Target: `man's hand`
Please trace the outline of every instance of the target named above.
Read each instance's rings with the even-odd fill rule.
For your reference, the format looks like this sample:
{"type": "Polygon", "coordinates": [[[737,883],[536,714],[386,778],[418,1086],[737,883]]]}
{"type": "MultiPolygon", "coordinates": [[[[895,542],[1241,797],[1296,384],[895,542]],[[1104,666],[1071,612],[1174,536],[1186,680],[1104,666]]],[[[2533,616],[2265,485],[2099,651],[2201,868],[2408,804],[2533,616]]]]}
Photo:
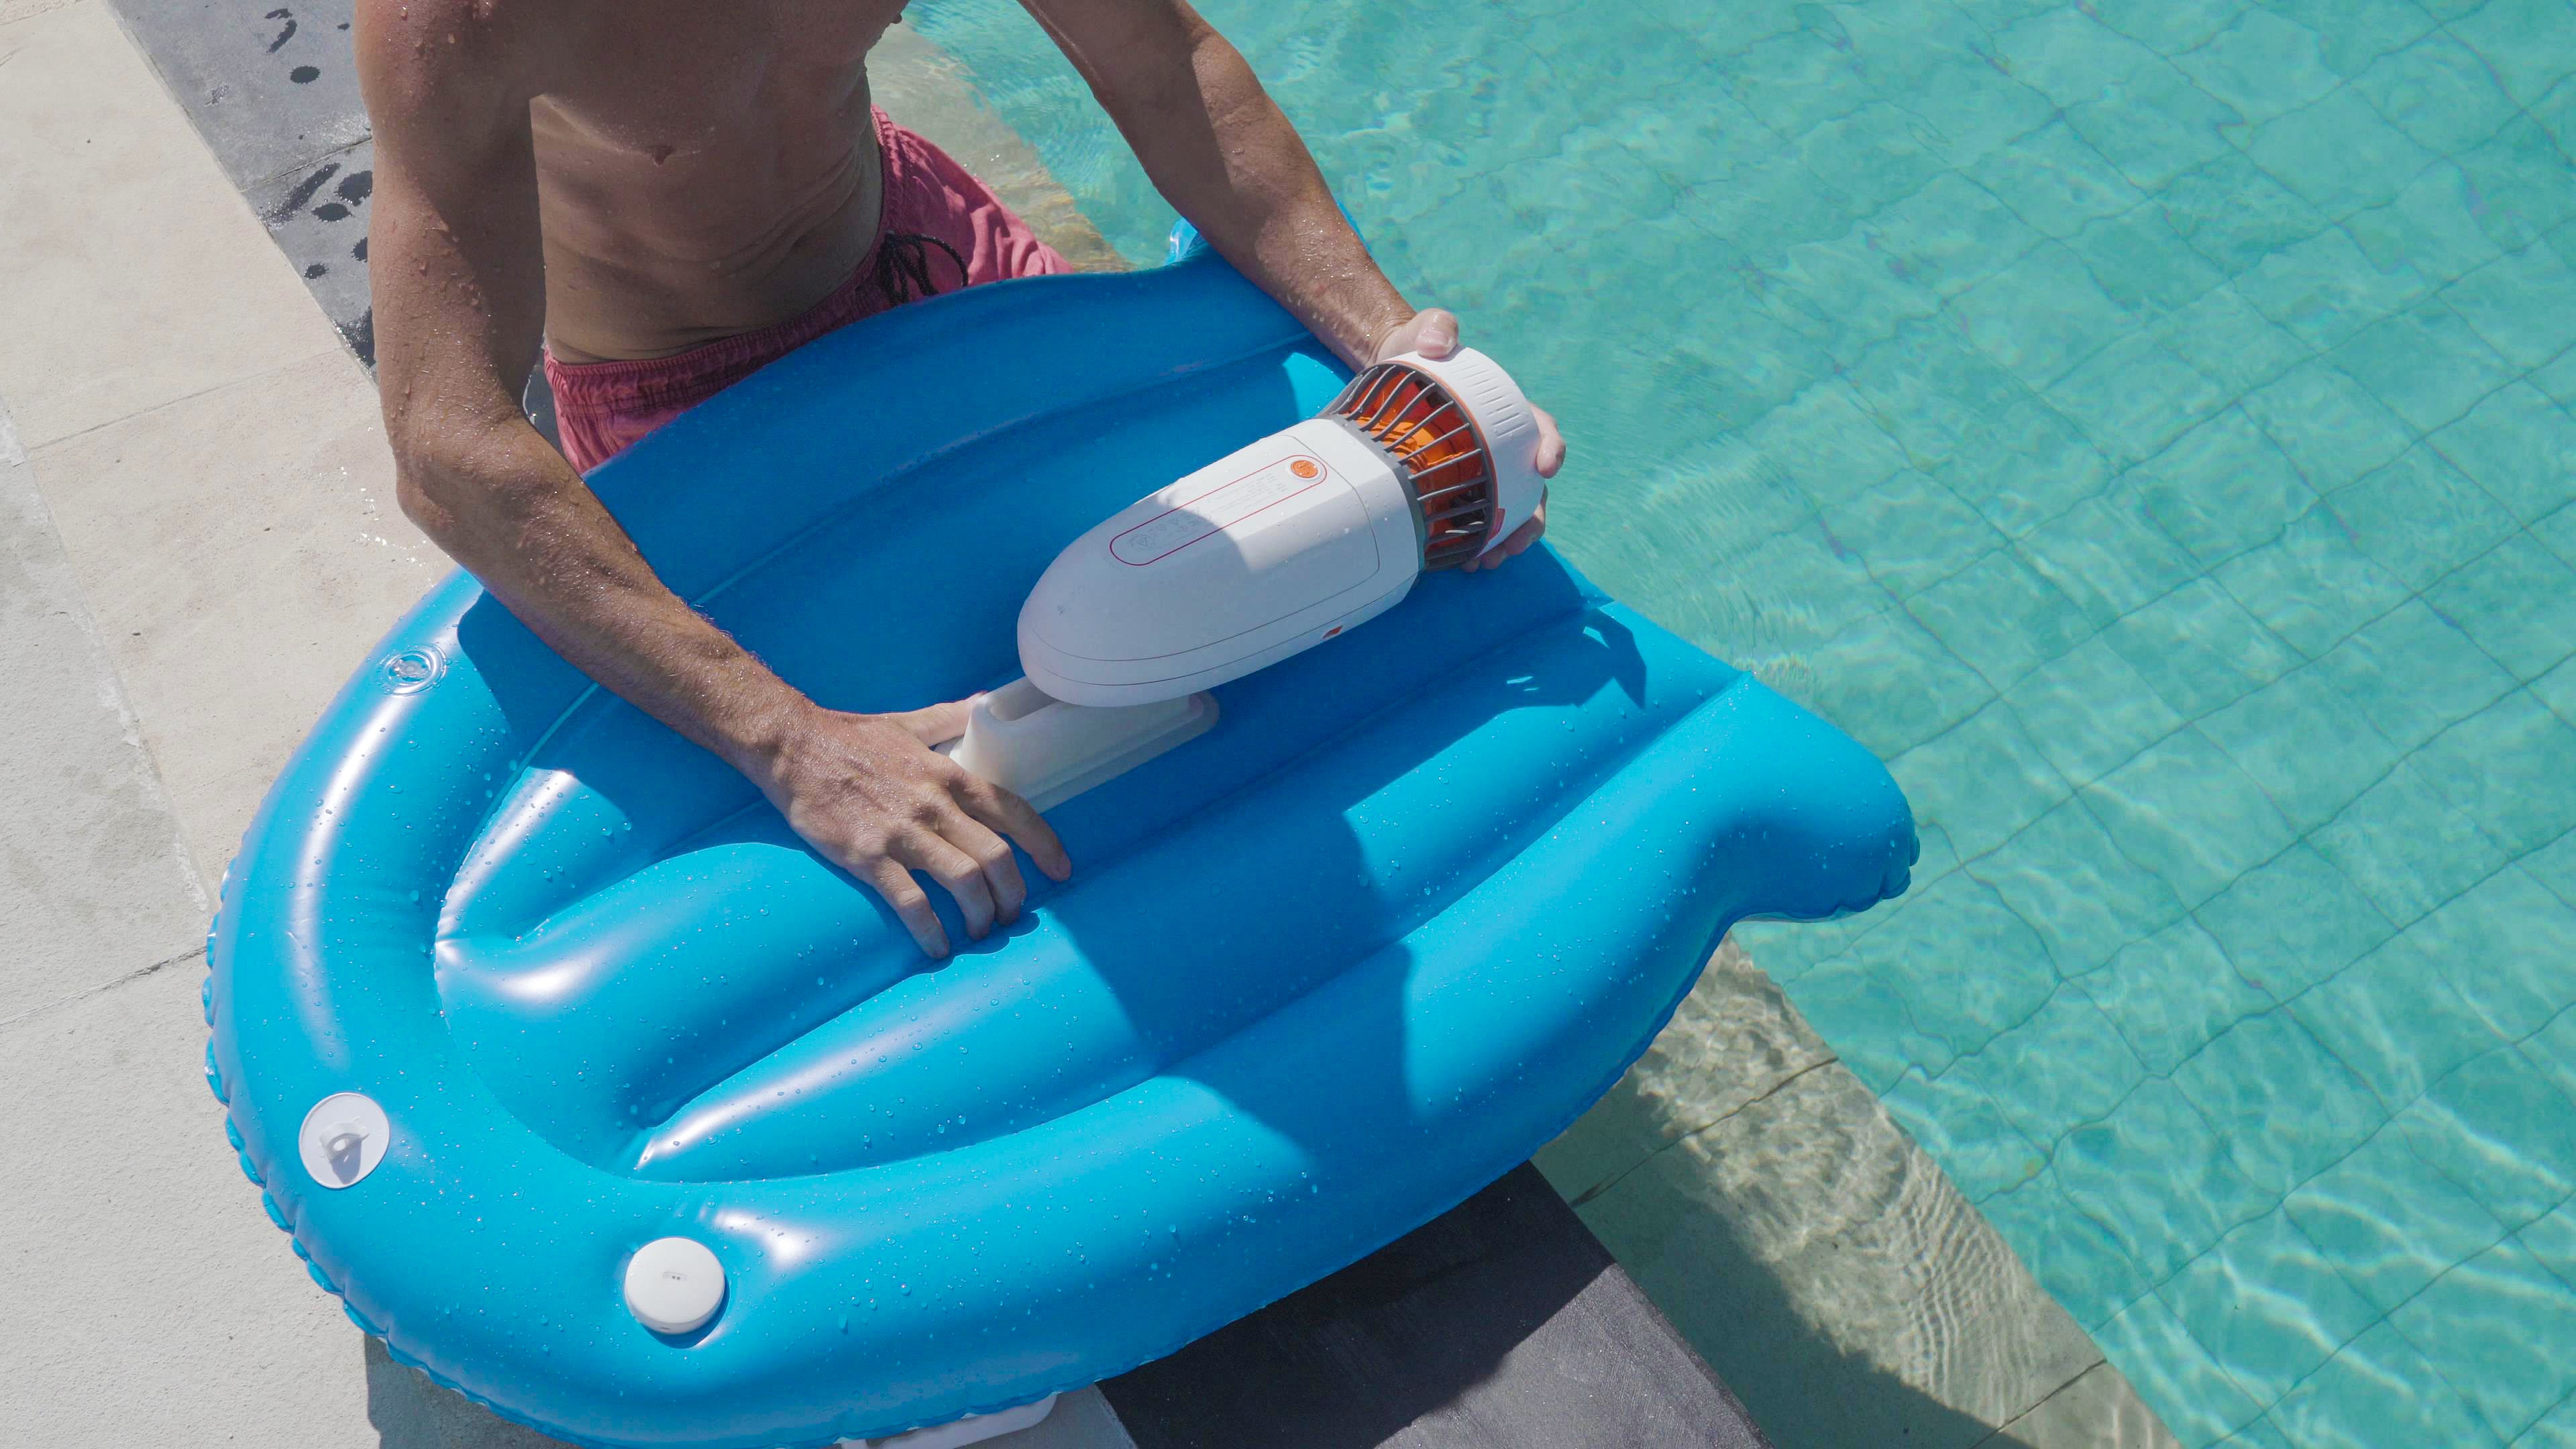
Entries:
{"type": "Polygon", "coordinates": [[[1017,842],[1052,880],[1067,879],[1071,863],[1055,833],[1025,800],[973,775],[929,747],[961,734],[969,705],[960,702],[902,714],[861,715],[809,706],[782,734],[769,763],[752,774],[800,837],[883,897],[929,956],[942,959],[951,951],[947,935],[911,870],[928,874],[954,896],[974,939],[1017,920],[1026,898],[1025,883],[1004,837],[1017,842]]]}
{"type": "MultiPolygon", "coordinates": [[[[1378,343],[1373,360],[1378,362],[1410,351],[1435,360],[1450,356],[1459,346],[1458,318],[1443,308],[1424,309],[1389,331],[1378,343]]],[[[1495,567],[1525,551],[1544,535],[1546,524],[1545,492],[1535,513],[1495,547],[1461,564],[1461,573],[1495,567]]],[[[1556,421],[1550,413],[1533,405],[1532,410],[1540,432],[1534,467],[1541,478],[1552,478],[1562,466],[1566,449],[1556,421]]]]}

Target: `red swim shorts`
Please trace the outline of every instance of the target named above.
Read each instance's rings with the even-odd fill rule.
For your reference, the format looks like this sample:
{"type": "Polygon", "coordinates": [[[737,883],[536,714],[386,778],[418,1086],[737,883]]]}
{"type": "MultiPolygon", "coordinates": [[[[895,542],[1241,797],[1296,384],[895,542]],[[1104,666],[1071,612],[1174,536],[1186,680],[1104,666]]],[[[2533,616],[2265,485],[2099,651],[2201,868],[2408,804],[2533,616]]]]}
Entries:
{"type": "Polygon", "coordinates": [[[875,115],[884,167],[883,201],[877,240],[846,282],[806,312],[783,322],[660,358],[564,365],[547,352],[543,366],[553,392],[561,444],[571,464],[585,473],[673,417],[786,353],[832,330],[922,296],[1008,278],[1069,272],[1073,268],[963,167],[919,135],[898,127],[879,110],[875,115]]]}

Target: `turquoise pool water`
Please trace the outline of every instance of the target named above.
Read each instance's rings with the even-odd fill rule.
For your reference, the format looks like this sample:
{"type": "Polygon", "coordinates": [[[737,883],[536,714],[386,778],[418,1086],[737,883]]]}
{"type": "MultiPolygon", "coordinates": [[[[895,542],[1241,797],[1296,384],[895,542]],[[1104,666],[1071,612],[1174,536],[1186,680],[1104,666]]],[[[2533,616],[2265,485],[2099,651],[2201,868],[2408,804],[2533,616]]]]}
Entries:
{"type": "MultiPolygon", "coordinates": [[[[1752,952],[2189,1445],[2576,1445],[2576,575],[2576,7],[2564,0],[1965,0],[1596,4],[1203,0],[1295,118],[1400,286],[1448,306],[1562,418],[1576,454],[1552,508],[1558,545],[1608,588],[1819,709],[1893,761],[1926,827],[1920,884],[1901,905],[1840,926],[1749,931],[1752,952]]],[[[1150,261],[1170,217],[1075,77],[1014,5],[974,0],[914,6],[1123,251],[1150,261]]]]}

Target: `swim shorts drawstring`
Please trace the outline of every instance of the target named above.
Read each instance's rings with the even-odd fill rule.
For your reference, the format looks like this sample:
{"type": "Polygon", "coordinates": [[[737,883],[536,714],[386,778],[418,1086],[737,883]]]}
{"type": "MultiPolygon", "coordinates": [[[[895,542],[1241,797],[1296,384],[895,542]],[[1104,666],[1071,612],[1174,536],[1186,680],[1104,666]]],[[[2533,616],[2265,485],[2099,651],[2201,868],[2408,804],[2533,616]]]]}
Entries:
{"type": "Polygon", "coordinates": [[[939,291],[930,276],[926,247],[935,246],[957,266],[961,286],[967,284],[968,268],[960,253],[945,240],[925,235],[889,232],[883,236],[876,250],[875,283],[891,305],[901,305],[921,297],[937,295],[939,291]]]}

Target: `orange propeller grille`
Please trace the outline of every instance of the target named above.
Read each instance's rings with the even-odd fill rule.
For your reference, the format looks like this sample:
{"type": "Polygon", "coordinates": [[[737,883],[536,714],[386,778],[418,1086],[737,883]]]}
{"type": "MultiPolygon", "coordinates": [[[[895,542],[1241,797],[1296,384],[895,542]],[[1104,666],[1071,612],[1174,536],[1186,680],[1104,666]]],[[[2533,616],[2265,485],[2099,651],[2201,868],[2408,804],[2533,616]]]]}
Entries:
{"type": "Polygon", "coordinates": [[[1322,414],[1341,418],[1375,441],[1399,464],[1412,491],[1426,534],[1423,565],[1426,570],[1456,566],[1481,552],[1494,525],[1495,483],[1488,455],[1472,416],[1440,385],[1421,372],[1400,363],[1378,363],[1359,373],[1322,414]]]}

